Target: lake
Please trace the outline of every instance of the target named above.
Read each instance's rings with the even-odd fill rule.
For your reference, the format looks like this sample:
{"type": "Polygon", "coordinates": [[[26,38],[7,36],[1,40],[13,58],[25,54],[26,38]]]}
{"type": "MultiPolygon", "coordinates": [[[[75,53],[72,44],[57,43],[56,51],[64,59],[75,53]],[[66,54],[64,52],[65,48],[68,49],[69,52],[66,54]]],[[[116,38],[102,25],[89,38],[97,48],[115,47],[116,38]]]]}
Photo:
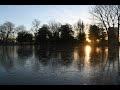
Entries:
{"type": "Polygon", "coordinates": [[[0,85],[119,85],[120,83],[120,73],[119,56],[120,48],[96,47],[92,47],[88,45],[84,46],[83,46],[77,45],[79,46],[67,46],[61,47],[49,46],[51,47],[45,46],[0,46],[0,85]]]}

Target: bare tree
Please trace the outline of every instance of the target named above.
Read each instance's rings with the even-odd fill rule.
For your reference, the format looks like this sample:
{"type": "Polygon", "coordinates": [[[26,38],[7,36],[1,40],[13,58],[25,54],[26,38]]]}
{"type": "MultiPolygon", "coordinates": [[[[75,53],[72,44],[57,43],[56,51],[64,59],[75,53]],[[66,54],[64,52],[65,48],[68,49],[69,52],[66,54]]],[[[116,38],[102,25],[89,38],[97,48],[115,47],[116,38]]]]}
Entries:
{"type": "Polygon", "coordinates": [[[115,13],[117,21],[116,19],[117,22],[118,28],[118,45],[119,43],[119,31],[120,19],[120,5],[114,5],[113,13],[115,13]]]}
{"type": "Polygon", "coordinates": [[[23,25],[18,25],[20,26],[16,27],[16,32],[25,31],[26,31],[26,27],[23,25]]]}
{"type": "Polygon", "coordinates": [[[83,21],[82,22],[80,18],[77,23],[74,25],[74,29],[77,33],[76,34],[77,39],[80,39],[83,33],[85,33],[84,28],[85,27],[83,21]]]}
{"type": "Polygon", "coordinates": [[[34,33],[35,37],[36,35],[37,34],[40,27],[40,21],[38,19],[34,19],[32,23],[32,28],[31,29],[34,33]]]}
{"type": "Polygon", "coordinates": [[[117,27],[118,29],[118,38],[119,36],[119,28],[118,25],[119,27],[118,23],[120,11],[120,9],[119,5],[96,5],[92,7],[91,6],[91,11],[90,12],[95,18],[98,22],[100,24],[102,24],[106,31],[108,35],[108,40],[109,38],[109,33],[111,33],[111,28],[112,30],[112,31],[116,32],[115,29],[116,31],[115,27],[117,27]]]}
{"type": "Polygon", "coordinates": [[[8,39],[12,37],[13,35],[14,37],[15,27],[14,29],[15,25],[11,22],[8,21],[6,22],[2,25],[2,27],[4,31],[5,36],[5,40],[8,41],[8,39]]]}
{"type": "Polygon", "coordinates": [[[58,32],[58,30],[61,25],[60,23],[53,20],[52,20],[48,22],[49,24],[49,28],[52,33],[58,32]]]}
{"type": "Polygon", "coordinates": [[[52,20],[48,22],[49,26],[49,29],[52,34],[52,39],[54,40],[58,40],[60,36],[60,33],[59,28],[61,27],[61,23],[57,22],[53,20],[52,20]]]}
{"type": "Polygon", "coordinates": [[[5,31],[3,25],[0,25],[0,40],[3,41],[5,40],[5,31]]]}

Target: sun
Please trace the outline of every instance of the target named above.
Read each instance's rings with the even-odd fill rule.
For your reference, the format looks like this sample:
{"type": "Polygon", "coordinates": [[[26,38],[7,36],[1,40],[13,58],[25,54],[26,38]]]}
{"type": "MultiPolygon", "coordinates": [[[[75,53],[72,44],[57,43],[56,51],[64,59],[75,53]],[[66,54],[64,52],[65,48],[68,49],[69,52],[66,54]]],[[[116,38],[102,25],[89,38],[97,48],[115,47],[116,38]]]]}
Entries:
{"type": "Polygon", "coordinates": [[[86,41],[90,43],[91,43],[91,40],[88,38],[86,38],[86,41]]]}
{"type": "Polygon", "coordinates": [[[87,34],[86,39],[86,41],[90,43],[91,43],[91,41],[88,36],[87,34]]]}

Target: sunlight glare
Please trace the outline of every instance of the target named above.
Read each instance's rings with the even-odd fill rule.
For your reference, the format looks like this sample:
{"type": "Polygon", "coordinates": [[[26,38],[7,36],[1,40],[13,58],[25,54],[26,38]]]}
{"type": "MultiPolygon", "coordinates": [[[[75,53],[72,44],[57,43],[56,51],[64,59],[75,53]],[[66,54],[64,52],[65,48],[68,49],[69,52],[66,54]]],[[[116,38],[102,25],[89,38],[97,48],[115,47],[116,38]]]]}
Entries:
{"type": "Polygon", "coordinates": [[[100,49],[98,48],[96,48],[96,52],[99,53],[100,51],[100,49]]]}
{"type": "Polygon", "coordinates": [[[86,54],[85,58],[87,63],[89,63],[90,56],[91,48],[88,44],[85,48],[85,56],[86,54]]]}
{"type": "Polygon", "coordinates": [[[88,38],[86,38],[86,41],[90,43],[92,41],[88,38]]]}
{"type": "Polygon", "coordinates": [[[87,45],[85,49],[86,53],[86,56],[90,57],[89,56],[91,51],[91,47],[87,45]]]}

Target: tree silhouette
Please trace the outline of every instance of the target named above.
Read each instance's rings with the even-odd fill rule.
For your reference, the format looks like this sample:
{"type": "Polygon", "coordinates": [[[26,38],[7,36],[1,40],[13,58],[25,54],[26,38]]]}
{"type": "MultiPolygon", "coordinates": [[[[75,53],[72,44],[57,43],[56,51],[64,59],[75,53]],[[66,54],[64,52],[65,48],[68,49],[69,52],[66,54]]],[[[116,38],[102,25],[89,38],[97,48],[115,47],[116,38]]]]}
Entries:
{"type": "Polygon", "coordinates": [[[78,39],[82,44],[84,42],[86,38],[84,37],[86,36],[85,33],[86,32],[82,33],[79,33],[78,35],[78,39]]]}
{"type": "MultiPolygon", "coordinates": [[[[112,38],[109,34],[111,33],[111,30],[108,28],[112,28],[113,32],[117,32],[115,31],[115,27],[118,27],[117,38],[115,38],[113,39],[116,41],[115,39],[117,39],[117,42],[119,42],[119,23],[120,9],[120,5],[97,5],[93,6],[90,12],[95,18],[97,22],[98,20],[98,23],[102,24],[106,31],[108,35],[108,42],[111,46],[113,43],[111,41],[113,40],[109,40],[109,35],[111,39],[112,38]]],[[[115,45],[117,43],[113,44],[115,45]]]]}
{"type": "Polygon", "coordinates": [[[45,43],[49,40],[51,39],[52,35],[50,31],[49,32],[49,28],[48,25],[44,24],[38,31],[38,33],[36,37],[35,36],[35,41],[41,43],[39,42],[44,43],[45,43]]]}
{"type": "Polygon", "coordinates": [[[5,33],[6,33],[2,24],[0,27],[0,35],[1,45],[5,40],[5,33]]]}
{"type": "Polygon", "coordinates": [[[107,39],[107,32],[106,34],[105,29],[101,28],[100,29],[100,45],[105,46],[103,45],[108,45],[107,41],[106,37],[107,39]]]}
{"type": "Polygon", "coordinates": [[[8,44],[6,43],[11,42],[14,37],[14,33],[15,31],[14,27],[15,25],[11,22],[7,21],[1,25],[0,28],[0,37],[3,43],[8,44]]]}
{"type": "Polygon", "coordinates": [[[78,22],[78,26],[80,27],[79,30],[78,36],[78,40],[81,41],[82,44],[85,40],[85,36],[84,27],[84,23],[82,22],[83,23],[78,22]]]}
{"type": "Polygon", "coordinates": [[[49,27],[50,31],[52,34],[52,41],[54,42],[58,42],[59,40],[59,29],[61,25],[61,23],[54,21],[49,21],[49,27]]]}
{"type": "Polygon", "coordinates": [[[26,27],[24,25],[20,25],[16,27],[16,31],[17,33],[22,31],[26,31],[26,27]]]}
{"type": "Polygon", "coordinates": [[[65,25],[61,25],[60,29],[59,30],[61,34],[60,36],[62,41],[65,42],[67,41],[68,42],[72,41],[74,38],[73,36],[74,32],[73,33],[71,25],[67,24],[65,25]]]}
{"type": "Polygon", "coordinates": [[[85,28],[83,21],[80,20],[80,18],[76,24],[75,23],[74,29],[77,33],[76,38],[80,43],[84,43],[85,39],[86,34],[85,36],[84,26],[85,28]]]}
{"type": "Polygon", "coordinates": [[[36,36],[40,27],[40,21],[38,19],[34,19],[32,22],[32,26],[31,30],[33,31],[34,35],[35,36],[36,36]]]}
{"type": "Polygon", "coordinates": [[[33,36],[32,34],[25,31],[20,31],[22,32],[18,32],[17,40],[19,43],[28,42],[32,42],[33,36]]]}
{"type": "Polygon", "coordinates": [[[97,42],[98,39],[99,41],[100,37],[100,31],[99,27],[98,27],[95,25],[90,25],[89,34],[88,33],[89,37],[90,41],[91,40],[93,45],[95,45],[97,42]]]}

